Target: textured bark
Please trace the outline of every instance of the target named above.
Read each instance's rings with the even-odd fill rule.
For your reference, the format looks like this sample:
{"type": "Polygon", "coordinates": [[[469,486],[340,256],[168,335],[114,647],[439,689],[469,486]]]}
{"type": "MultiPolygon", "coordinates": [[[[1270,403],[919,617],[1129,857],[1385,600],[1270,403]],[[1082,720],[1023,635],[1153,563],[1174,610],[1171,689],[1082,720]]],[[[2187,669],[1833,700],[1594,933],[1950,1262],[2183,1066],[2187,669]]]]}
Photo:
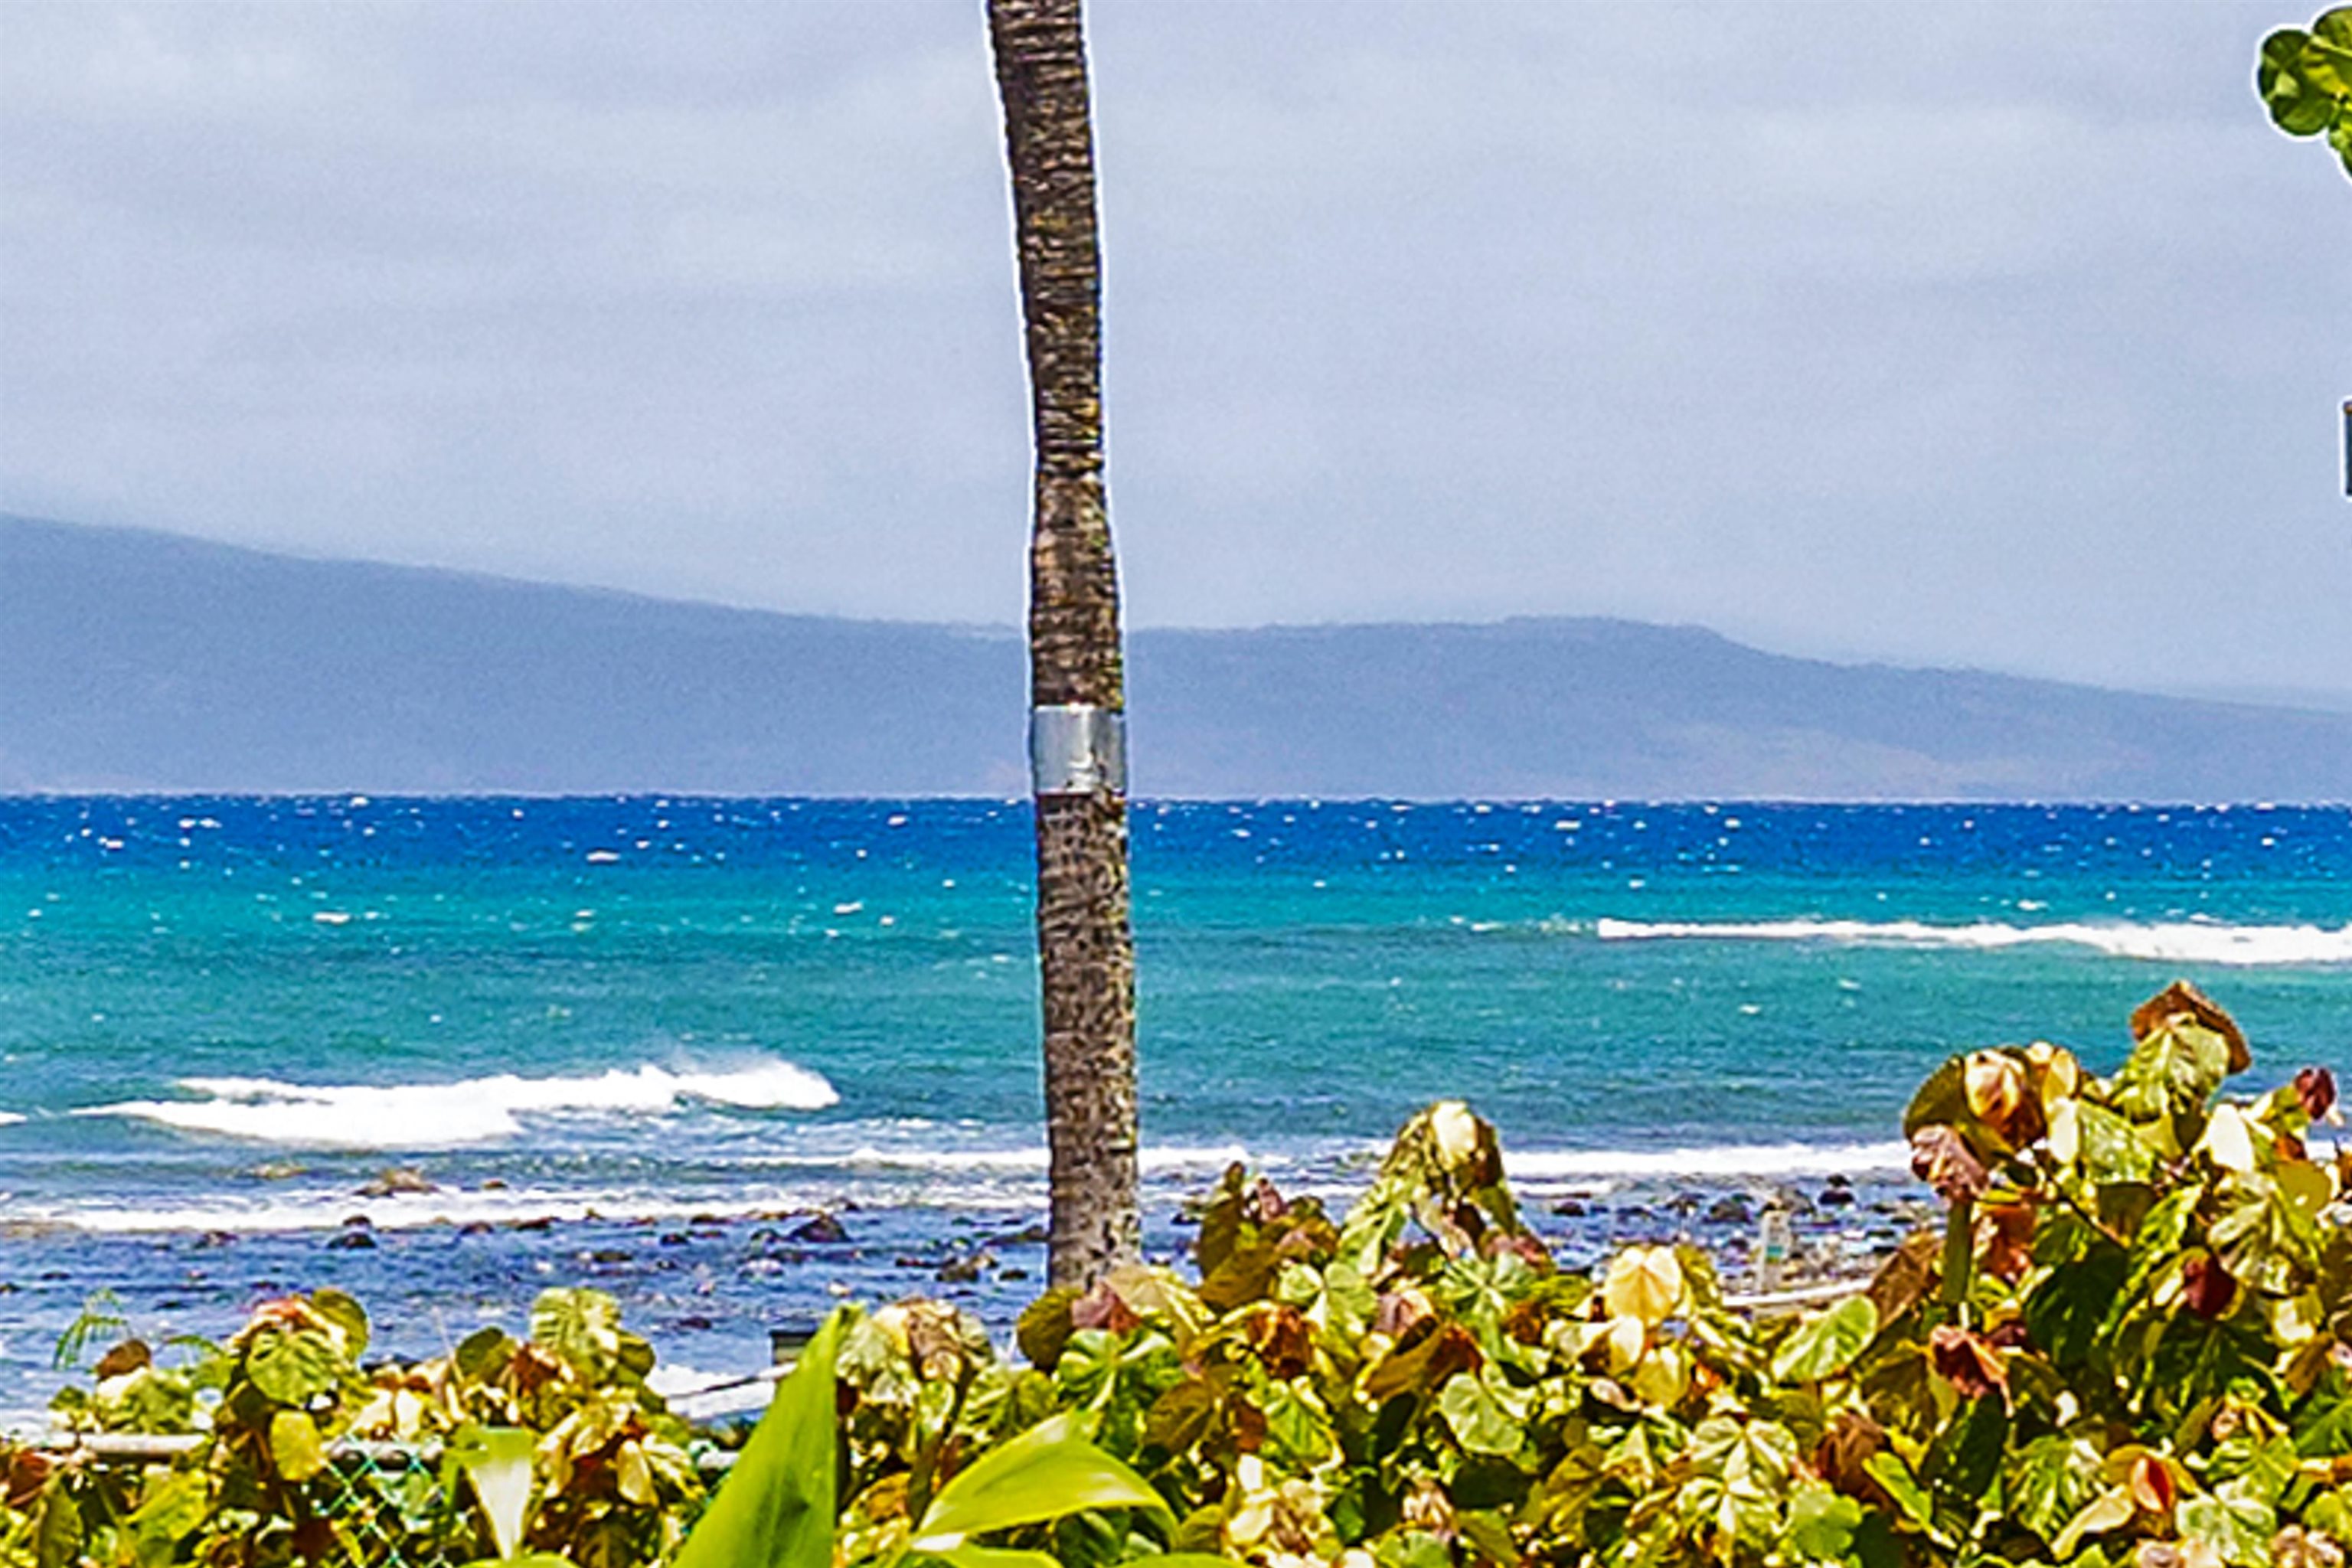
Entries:
{"type": "MultiPolygon", "coordinates": [[[[1011,169],[1036,458],[1029,621],[1033,703],[1124,708],[1118,596],[1103,476],[1099,315],[1100,276],[1092,140],[1079,0],[989,0],[988,11],[1011,169]]],[[[1083,1284],[1139,1253],[1133,966],[1124,797],[1100,792],[1037,799],[1038,926],[1043,1001],[1045,1078],[1051,1165],[1050,1270],[1054,1282],[1083,1284]]]]}

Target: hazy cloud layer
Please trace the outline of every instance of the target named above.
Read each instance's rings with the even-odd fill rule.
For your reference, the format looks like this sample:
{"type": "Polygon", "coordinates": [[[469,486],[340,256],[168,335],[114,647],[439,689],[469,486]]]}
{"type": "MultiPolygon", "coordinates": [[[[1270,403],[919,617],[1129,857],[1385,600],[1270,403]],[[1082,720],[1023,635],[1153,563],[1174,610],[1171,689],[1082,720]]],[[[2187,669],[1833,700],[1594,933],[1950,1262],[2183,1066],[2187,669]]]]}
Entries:
{"type": "MultiPolygon", "coordinates": [[[[2323,150],[2269,132],[2247,80],[2258,37],[2312,6],[1107,5],[1093,19],[1108,243],[1113,498],[1133,616],[1147,624],[1588,612],[1700,621],[1784,649],[1985,665],[2141,685],[2352,688],[2352,508],[2340,496],[2352,195],[2323,150]]],[[[1020,613],[1026,484],[1025,407],[996,114],[979,5],[116,7],[11,1],[0,16],[0,496],[9,510],[793,608],[1002,622],[1020,613]]]]}

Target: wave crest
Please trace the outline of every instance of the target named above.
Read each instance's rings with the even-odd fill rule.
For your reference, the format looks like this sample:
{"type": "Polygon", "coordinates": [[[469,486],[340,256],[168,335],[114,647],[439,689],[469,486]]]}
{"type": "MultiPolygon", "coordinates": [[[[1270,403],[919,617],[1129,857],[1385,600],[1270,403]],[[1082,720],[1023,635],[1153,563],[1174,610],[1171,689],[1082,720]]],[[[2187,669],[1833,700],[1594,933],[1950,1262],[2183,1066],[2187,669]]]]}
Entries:
{"type": "Polygon", "coordinates": [[[677,1072],[651,1064],[593,1075],[538,1078],[502,1074],[446,1083],[311,1086],[257,1078],[190,1078],[177,1086],[205,1099],[131,1100],[81,1110],[77,1115],[133,1118],[184,1131],[280,1145],[357,1149],[424,1149],[493,1141],[520,1133],[521,1114],[660,1114],[696,1101],[743,1109],[819,1110],[837,1103],[839,1095],[823,1076],[788,1062],[770,1061],[732,1070],[677,1072]]]}
{"type": "Polygon", "coordinates": [[[1700,1146],[1658,1150],[1505,1151],[1506,1173],[1511,1182],[1532,1188],[1549,1183],[1587,1183],[1622,1180],[1687,1180],[1700,1182],[1908,1171],[1910,1146],[1898,1141],[1808,1145],[1793,1142],[1769,1144],[1700,1146]]]}
{"type": "Polygon", "coordinates": [[[2076,945],[2122,958],[2237,967],[2352,963],[2352,926],[2334,929],[2313,925],[2242,926],[2186,922],[2136,924],[2056,923],[2027,927],[1990,921],[1939,926],[1916,921],[1874,921],[1808,919],[1745,922],[1650,922],[1601,919],[1593,929],[1602,941],[1654,941],[1670,940],[1817,942],[1852,945],[1988,951],[2033,945],[2076,945]]]}

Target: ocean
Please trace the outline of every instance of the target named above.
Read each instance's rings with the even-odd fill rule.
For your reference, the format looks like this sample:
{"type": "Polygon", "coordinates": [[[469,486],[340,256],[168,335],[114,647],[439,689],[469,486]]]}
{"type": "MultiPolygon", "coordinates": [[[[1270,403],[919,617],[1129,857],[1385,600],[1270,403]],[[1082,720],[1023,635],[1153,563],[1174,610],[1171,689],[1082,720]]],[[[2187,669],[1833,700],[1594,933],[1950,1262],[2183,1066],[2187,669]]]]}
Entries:
{"type": "MultiPolygon", "coordinates": [[[[370,1301],[388,1348],[426,1353],[489,1320],[515,1324],[540,1286],[586,1282],[614,1291],[682,1386],[763,1363],[769,1329],[809,1320],[837,1298],[950,1293],[1003,1327],[1041,1279],[1044,1188],[1028,808],[1022,801],[392,798],[0,798],[0,1412],[24,1416],[56,1385],[51,1343],[97,1291],[147,1338],[225,1331],[260,1297],[332,1282],[370,1301]],[[433,1190],[372,1194],[396,1169],[433,1190]]],[[[1847,1185],[1865,1202],[1809,1211],[1823,1245],[1880,1246],[1912,1202],[1896,1121],[1912,1086],[1951,1050],[2047,1037],[2111,1069],[2134,1003],[2183,975],[2231,1007],[2255,1043],[2254,1088],[2318,1062],[2352,1079],[2352,813],[2342,809],[1255,801],[1137,805],[1132,811],[1148,1244],[1163,1256],[1183,1246],[1182,1202],[1236,1160],[1342,1202],[1403,1118],[1433,1098],[1464,1097],[1496,1124],[1528,1211],[1572,1260],[1624,1239],[1739,1225],[1710,1194],[1847,1185]]]]}

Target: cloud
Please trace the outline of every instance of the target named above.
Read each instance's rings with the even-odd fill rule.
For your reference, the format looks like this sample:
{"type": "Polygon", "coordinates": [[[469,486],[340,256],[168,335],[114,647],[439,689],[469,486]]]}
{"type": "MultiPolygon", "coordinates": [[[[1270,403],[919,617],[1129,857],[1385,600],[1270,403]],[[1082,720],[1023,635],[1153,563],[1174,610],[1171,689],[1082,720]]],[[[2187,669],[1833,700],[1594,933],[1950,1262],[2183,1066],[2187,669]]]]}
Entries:
{"type": "MultiPolygon", "coordinates": [[[[2246,82],[2263,7],[1935,6],[1157,6],[1106,3],[1091,13],[1104,188],[1112,489],[1132,610],[1149,623],[1589,611],[1696,619],[1788,649],[1977,663],[2146,684],[2345,685],[2352,555],[2333,417],[2345,364],[2320,330],[2352,220],[2327,161],[2268,132],[2246,82]]],[[[1026,416],[996,105],[976,5],[13,6],[0,79],[0,502],[14,509],[806,609],[1010,621],[1023,597],[1026,416]]]]}

